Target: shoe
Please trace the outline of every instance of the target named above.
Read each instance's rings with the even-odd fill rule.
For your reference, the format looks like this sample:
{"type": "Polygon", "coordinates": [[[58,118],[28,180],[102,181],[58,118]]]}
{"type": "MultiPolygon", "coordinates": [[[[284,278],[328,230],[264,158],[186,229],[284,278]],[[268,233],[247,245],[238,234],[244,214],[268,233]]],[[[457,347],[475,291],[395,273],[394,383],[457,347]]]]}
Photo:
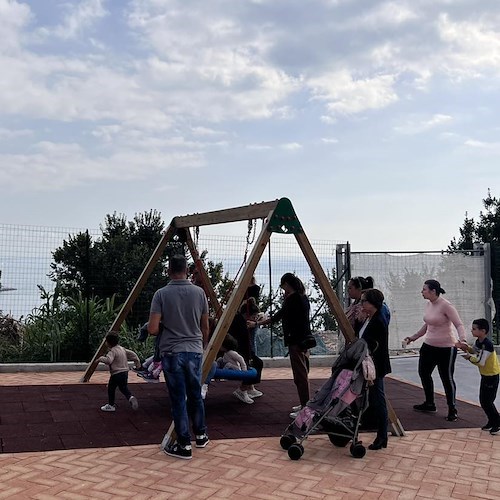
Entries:
{"type": "Polygon", "coordinates": [[[289,416],[290,418],[294,420],[298,415],[300,413],[300,409],[299,411],[295,411],[290,413],[289,416]]]}
{"type": "Polygon", "coordinates": [[[147,368],[145,368],[145,367],[141,365],[140,367],[132,367],[132,371],[137,372],[135,373],[143,372],[147,372],[147,368]]]}
{"type": "Polygon", "coordinates": [[[260,391],[256,389],[251,389],[253,390],[247,390],[247,393],[249,397],[253,399],[256,398],[263,396],[263,392],[260,391]]]}
{"type": "Polygon", "coordinates": [[[387,437],[385,440],[377,438],[376,438],[373,443],[368,446],[368,449],[373,450],[379,450],[383,448],[387,448],[387,444],[388,442],[387,437]]]}
{"type": "Polygon", "coordinates": [[[485,431],[489,431],[494,427],[491,424],[487,423],[487,424],[481,427],[481,430],[485,431]]]}
{"type": "Polygon", "coordinates": [[[128,401],[131,406],[133,410],[137,410],[139,406],[137,398],[135,396],[131,396],[128,401]]]}
{"type": "Polygon", "coordinates": [[[202,448],[206,447],[209,442],[209,439],[207,435],[205,434],[201,434],[203,435],[196,435],[195,437],[196,447],[198,448],[202,448]]]}
{"type": "Polygon", "coordinates": [[[298,406],[293,406],[292,408],[292,412],[298,412],[302,409],[302,405],[296,405],[298,406]]]}
{"type": "Polygon", "coordinates": [[[175,443],[171,446],[163,449],[164,453],[169,456],[186,460],[192,459],[192,449],[191,445],[182,446],[177,443],[175,443]]]}
{"type": "Polygon", "coordinates": [[[150,383],[157,383],[159,382],[159,378],[154,377],[154,375],[148,372],[140,372],[136,374],[145,380],[150,383]]]}
{"type": "Polygon", "coordinates": [[[414,405],[413,408],[414,410],[422,412],[435,413],[437,410],[435,404],[431,404],[425,402],[419,405],[414,405]]]}
{"type": "Polygon", "coordinates": [[[101,410],[105,412],[115,412],[116,408],[115,405],[110,405],[109,403],[102,406],[101,405],[101,410]]]}
{"type": "Polygon", "coordinates": [[[204,401],[208,392],[209,387],[208,384],[203,384],[201,387],[201,396],[204,401]]]}
{"type": "Polygon", "coordinates": [[[498,435],[500,431],[500,427],[499,426],[495,426],[491,428],[490,433],[492,435],[498,435]]]}
{"type": "Polygon", "coordinates": [[[450,422],[453,422],[458,420],[458,414],[456,409],[450,409],[446,418],[445,419],[450,422]]]}
{"type": "Polygon", "coordinates": [[[236,389],[233,393],[234,396],[243,402],[247,403],[248,404],[253,404],[254,400],[248,395],[247,391],[243,391],[240,389],[236,389]]]}

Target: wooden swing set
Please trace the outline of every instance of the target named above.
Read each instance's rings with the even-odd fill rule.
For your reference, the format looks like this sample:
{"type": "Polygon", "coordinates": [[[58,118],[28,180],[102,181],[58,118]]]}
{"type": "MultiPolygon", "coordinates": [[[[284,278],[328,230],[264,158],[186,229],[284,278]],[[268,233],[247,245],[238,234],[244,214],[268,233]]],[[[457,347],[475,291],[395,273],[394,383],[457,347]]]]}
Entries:
{"type": "MultiPolygon", "coordinates": [[[[293,234],[309,266],[340,329],[348,343],[355,341],[355,333],[298,219],[289,198],[282,198],[277,200],[198,214],[174,217],[154,251],[140,276],[111,326],[109,331],[118,331],[127,316],[155,266],[163,255],[168,243],[175,240],[185,242],[198,270],[212,310],[218,320],[217,325],[204,354],[201,380],[205,380],[234,318],[242,302],[255,270],[270,240],[272,233],[293,234]],[[239,276],[224,308],[220,304],[201,260],[190,230],[202,226],[212,225],[259,219],[264,221],[261,232],[255,241],[249,257],[245,256],[239,276]]],[[[104,338],[83,375],[81,382],[88,382],[97,367],[97,359],[105,353],[106,346],[104,338]]],[[[392,433],[397,436],[404,436],[404,430],[392,407],[388,401],[389,418],[392,428],[392,433]]],[[[173,424],[172,424],[166,436],[173,436],[173,424]]]]}

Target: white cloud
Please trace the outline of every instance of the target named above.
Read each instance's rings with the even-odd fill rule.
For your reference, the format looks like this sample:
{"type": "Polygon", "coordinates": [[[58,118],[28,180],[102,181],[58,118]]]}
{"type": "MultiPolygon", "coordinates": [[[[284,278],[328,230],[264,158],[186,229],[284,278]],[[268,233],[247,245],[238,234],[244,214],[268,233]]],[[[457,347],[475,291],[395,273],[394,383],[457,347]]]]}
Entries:
{"type": "Polygon", "coordinates": [[[121,181],[130,181],[148,178],[152,173],[156,175],[166,170],[199,167],[204,165],[204,159],[201,154],[191,151],[161,151],[154,149],[147,151],[132,149],[123,149],[108,156],[89,156],[81,145],[73,143],[66,144],[43,141],[34,145],[32,152],[21,154],[0,154],[0,184],[6,188],[10,188],[14,190],[26,189],[38,191],[53,190],[58,190],[91,182],[100,182],[104,180],[117,179],[121,181]]]}
{"type": "Polygon", "coordinates": [[[43,27],[38,30],[37,35],[43,38],[50,36],[54,36],[65,40],[75,38],[81,35],[87,29],[91,27],[97,21],[105,17],[108,13],[103,5],[103,0],[82,0],[78,5],[74,6],[74,2],[66,6],[67,10],[67,14],[65,15],[62,23],[52,28],[43,27]]]}
{"type": "Polygon", "coordinates": [[[336,138],[321,138],[321,142],[327,144],[335,144],[339,143],[339,140],[336,138]]]}
{"type": "Polygon", "coordinates": [[[14,139],[16,138],[29,136],[33,134],[33,130],[25,129],[17,129],[0,128],[0,139],[14,139]]]}
{"type": "Polygon", "coordinates": [[[384,27],[389,26],[397,26],[419,18],[419,16],[411,6],[400,1],[397,2],[391,1],[380,3],[367,12],[352,21],[352,25],[348,24],[349,28],[367,28],[379,30],[384,27]]]}
{"type": "Polygon", "coordinates": [[[364,78],[354,78],[346,69],[326,74],[321,76],[310,78],[307,82],[315,99],[327,102],[327,109],[334,115],[348,115],[362,112],[373,109],[381,109],[397,101],[398,97],[395,91],[394,86],[396,79],[394,75],[381,75],[364,78]]]}
{"type": "Polygon", "coordinates": [[[409,121],[405,124],[400,126],[395,127],[394,130],[402,134],[412,135],[422,133],[434,128],[447,124],[453,121],[453,119],[451,116],[443,114],[433,114],[432,117],[426,120],[414,121],[409,121]]]}
{"type": "Polygon", "coordinates": [[[292,142],[290,143],[285,143],[280,145],[281,148],[285,150],[292,151],[294,151],[302,149],[303,146],[300,144],[296,142],[292,142]]]}

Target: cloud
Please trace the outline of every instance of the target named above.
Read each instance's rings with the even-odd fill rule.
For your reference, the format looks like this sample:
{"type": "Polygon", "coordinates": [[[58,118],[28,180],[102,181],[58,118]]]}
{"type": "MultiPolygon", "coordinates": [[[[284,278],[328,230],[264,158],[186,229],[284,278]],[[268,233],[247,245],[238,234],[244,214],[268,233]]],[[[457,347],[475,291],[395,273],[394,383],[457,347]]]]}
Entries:
{"type": "Polygon", "coordinates": [[[0,139],[12,139],[29,136],[33,134],[33,130],[25,129],[16,129],[18,130],[4,128],[0,128],[0,139]]]}
{"type": "Polygon", "coordinates": [[[302,149],[303,146],[301,144],[294,142],[290,143],[285,143],[280,145],[281,149],[287,150],[290,151],[294,151],[302,149]]]}
{"type": "Polygon", "coordinates": [[[66,40],[78,37],[86,30],[92,27],[95,22],[109,14],[103,6],[103,0],[83,0],[76,7],[73,3],[66,5],[67,12],[63,19],[62,23],[52,28],[42,27],[35,34],[43,38],[52,36],[66,40]]]}
{"type": "Polygon", "coordinates": [[[394,130],[399,133],[407,135],[413,135],[422,133],[434,128],[447,124],[453,121],[453,117],[448,115],[442,114],[433,114],[432,117],[426,120],[414,121],[410,121],[405,124],[400,126],[394,127],[394,130]]]}
{"type": "Polygon", "coordinates": [[[321,138],[321,142],[325,144],[335,144],[339,143],[339,140],[336,138],[321,138]]]}
{"type": "Polygon", "coordinates": [[[135,149],[123,149],[106,156],[90,156],[81,145],[73,143],[56,143],[48,141],[43,141],[34,145],[31,152],[20,154],[0,154],[0,184],[15,191],[22,189],[41,191],[59,190],[88,183],[114,179],[122,181],[133,181],[147,178],[154,173],[157,177],[163,172],[173,169],[195,168],[203,166],[205,162],[203,155],[198,152],[177,150],[161,151],[157,149],[142,151],[135,149]]]}
{"type": "Polygon", "coordinates": [[[381,75],[363,78],[356,78],[346,70],[342,70],[331,73],[327,73],[317,77],[310,78],[307,82],[315,99],[327,102],[326,106],[332,115],[349,115],[375,109],[384,108],[397,101],[398,97],[394,89],[395,75],[381,75]]]}

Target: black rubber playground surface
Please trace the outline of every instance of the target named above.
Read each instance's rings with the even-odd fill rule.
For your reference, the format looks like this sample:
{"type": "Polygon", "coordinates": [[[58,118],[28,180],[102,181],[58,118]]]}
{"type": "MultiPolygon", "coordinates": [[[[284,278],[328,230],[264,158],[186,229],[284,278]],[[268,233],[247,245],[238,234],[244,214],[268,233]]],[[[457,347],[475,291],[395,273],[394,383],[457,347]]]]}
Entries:
{"type": "MultiPolygon", "coordinates": [[[[131,384],[131,390],[139,400],[140,408],[134,412],[121,394],[117,393],[117,412],[104,414],[99,407],[106,402],[106,386],[99,384],[0,386],[0,452],[5,453],[152,444],[160,442],[170,422],[168,396],[164,383],[154,384],[131,384]]],[[[250,405],[241,402],[231,395],[237,385],[236,381],[213,382],[205,403],[209,436],[213,439],[280,436],[289,421],[290,405],[297,404],[295,388],[291,380],[264,380],[259,387],[265,394],[250,405]]],[[[411,430],[480,427],[485,419],[482,410],[478,406],[459,402],[459,421],[452,423],[445,421],[446,407],[444,397],[436,395],[438,414],[420,414],[412,410],[413,404],[422,402],[422,390],[413,385],[388,378],[386,382],[386,393],[405,430],[411,430]]],[[[324,381],[316,379],[312,381],[312,388],[319,388],[324,381]]]]}

